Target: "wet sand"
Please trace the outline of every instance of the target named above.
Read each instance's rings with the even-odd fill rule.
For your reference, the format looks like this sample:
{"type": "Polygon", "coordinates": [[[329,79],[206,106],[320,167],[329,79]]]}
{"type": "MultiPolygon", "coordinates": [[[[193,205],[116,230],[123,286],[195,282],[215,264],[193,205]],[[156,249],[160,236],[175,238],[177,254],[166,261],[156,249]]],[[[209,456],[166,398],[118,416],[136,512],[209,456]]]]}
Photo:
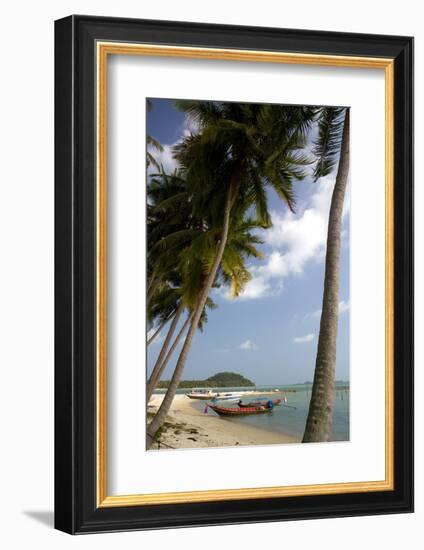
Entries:
{"type": "MultiPolygon", "coordinates": [[[[180,393],[174,399],[162,433],[159,440],[164,444],[162,448],[195,448],[218,447],[241,445],[260,445],[275,444],[298,443],[300,440],[292,436],[258,428],[218,416],[210,410],[207,415],[196,408],[193,401],[180,393]]],[[[163,399],[163,394],[154,394],[149,404],[149,412],[155,412],[163,399]]],[[[231,402],[225,406],[231,407],[236,406],[231,402]]],[[[245,392],[251,395],[255,392],[245,392]]]]}

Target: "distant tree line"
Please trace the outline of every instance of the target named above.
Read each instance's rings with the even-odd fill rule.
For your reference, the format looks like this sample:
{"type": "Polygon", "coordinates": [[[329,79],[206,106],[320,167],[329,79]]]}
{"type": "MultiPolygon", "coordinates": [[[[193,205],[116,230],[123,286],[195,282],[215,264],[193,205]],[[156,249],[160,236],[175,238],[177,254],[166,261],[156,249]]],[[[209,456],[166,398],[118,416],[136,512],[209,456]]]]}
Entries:
{"type": "MultiPolygon", "coordinates": [[[[197,388],[210,388],[241,387],[254,387],[255,385],[252,381],[239,374],[231,372],[220,372],[204,380],[181,380],[179,384],[179,388],[184,388],[188,389],[197,388]]],[[[160,381],[157,385],[157,389],[167,389],[170,383],[169,379],[168,380],[160,381]]]]}

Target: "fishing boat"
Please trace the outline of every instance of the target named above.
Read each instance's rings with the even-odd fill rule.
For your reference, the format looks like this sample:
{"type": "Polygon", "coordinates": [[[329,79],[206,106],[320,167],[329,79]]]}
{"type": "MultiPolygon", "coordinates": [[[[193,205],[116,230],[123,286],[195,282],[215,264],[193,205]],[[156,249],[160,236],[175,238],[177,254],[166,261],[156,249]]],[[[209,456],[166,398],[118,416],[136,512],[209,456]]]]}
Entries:
{"type": "Polygon", "coordinates": [[[187,397],[191,399],[204,400],[214,399],[217,395],[217,393],[212,391],[213,390],[194,390],[186,394],[187,397]]]}
{"type": "Polygon", "coordinates": [[[265,399],[263,400],[254,401],[247,403],[242,403],[241,400],[237,403],[240,408],[247,408],[264,406],[265,408],[269,403],[269,401],[271,401],[275,407],[281,405],[282,399],[269,400],[265,399]]]}
{"type": "Polygon", "coordinates": [[[267,407],[263,406],[257,407],[235,408],[221,407],[216,405],[207,404],[206,410],[207,412],[207,408],[211,408],[215,412],[221,416],[244,416],[256,414],[260,414],[269,413],[272,411],[272,407],[267,407]]]}
{"type": "Polygon", "coordinates": [[[224,393],[219,393],[215,395],[214,401],[234,401],[239,400],[242,396],[243,394],[239,392],[226,392],[224,393]]]}

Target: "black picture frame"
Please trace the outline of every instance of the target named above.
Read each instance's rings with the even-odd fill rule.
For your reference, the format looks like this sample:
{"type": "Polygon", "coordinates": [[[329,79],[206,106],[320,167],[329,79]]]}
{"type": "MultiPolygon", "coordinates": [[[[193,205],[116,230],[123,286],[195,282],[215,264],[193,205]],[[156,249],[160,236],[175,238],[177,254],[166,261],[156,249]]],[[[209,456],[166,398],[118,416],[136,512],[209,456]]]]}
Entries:
{"type": "Polygon", "coordinates": [[[55,528],[72,534],[127,530],[258,522],[408,512],[413,511],[413,39],[409,37],[357,34],[141,20],[73,15],[55,22],[55,522],[55,528]],[[96,179],[95,45],[98,40],[274,51],[349,56],[389,58],[395,62],[394,156],[394,233],[395,323],[394,346],[394,490],[357,493],[156,505],[98,508],[96,502],[96,179]]]}

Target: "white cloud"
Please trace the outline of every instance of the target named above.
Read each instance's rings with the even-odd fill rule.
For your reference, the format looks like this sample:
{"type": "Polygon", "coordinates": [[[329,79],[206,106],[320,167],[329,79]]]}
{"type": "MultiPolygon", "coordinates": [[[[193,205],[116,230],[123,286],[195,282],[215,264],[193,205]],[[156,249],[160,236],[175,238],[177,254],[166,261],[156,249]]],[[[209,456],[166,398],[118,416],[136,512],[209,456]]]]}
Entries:
{"type": "MultiPolygon", "coordinates": [[[[240,295],[239,298],[243,300],[255,299],[269,295],[271,290],[271,286],[266,280],[266,278],[260,275],[255,275],[255,270],[251,267],[252,275],[252,279],[248,282],[243,291],[240,295]]],[[[225,298],[232,299],[229,291],[228,293],[225,294],[225,298]]]]}
{"type": "Polygon", "coordinates": [[[294,343],[306,343],[310,342],[314,339],[315,335],[312,333],[302,336],[296,337],[293,339],[294,343]]]}
{"type": "MultiPolygon", "coordinates": [[[[295,214],[287,210],[283,212],[271,212],[272,226],[261,234],[266,246],[270,249],[266,263],[258,266],[250,267],[252,278],[240,295],[240,299],[255,299],[278,294],[282,290],[285,277],[302,275],[308,263],[322,261],[325,256],[329,210],[336,176],[332,174],[314,183],[310,182],[301,184],[314,186],[315,190],[306,208],[295,214]]],[[[343,216],[346,216],[350,209],[349,191],[347,191],[343,216]]]]}
{"type": "MultiPolygon", "coordinates": [[[[169,145],[167,144],[162,144],[163,151],[159,151],[153,146],[149,145],[148,150],[153,156],[159,165],[159,166],[163,166],[165,172],[169,174],[173,172],[178,166],[178,161],[173,158],[173,150],[174,144],[169,145]]],[[[156,166],[150,164],[148,171],[150,174],[158,171],[156,166]]]]}
{"type": "Polygon", "coordinates": [[[319,318],[321,315],[322,309],[318,309],[314,311],[306,314],[305,317],[306,318],[319,318]]]}
{"type": "Polygon", "coordinates": [[[343,215],[342,213],[343,220],[350,212],[351,201],[350,186],[350,179],[348,179],[348,182],[345,194],[344,204],[343,209],[343,215]]]}
{"type": "Polygon", "coordinates": [[[339,307],[338,310],[339,314],[342,314],[348,311],[350,307],[350,304],[348,300],[347,302],[343,300],[342,299],[339,303],[339,307]]]}
{"type": "Polygon", "coordinates": [[[247,340],[246,340],[239,345],[239,348],[243,350],[256,350],[257,348],[257,347],[255,343],[249,339],[247,340]]]}
{"type": "Polygon", "coordinates": [[[198,122],[194,120],[186,114],[185,118],[184,119],[182,131],[182,135],[185,137],[190,136],[190,135],[199,133],[200,127],[200,126],[198,122]]]}
{"type": "MultiPolygon", "coordinates": [[[[291,274],[302,274],[307,261],[322,257],[325,251],[329,209],[334,182],[334,178],[329,176],[311,184],[318,187],[312,197],[309,206],[300,214],[294,214],[288,211],[281,214],[272,213],[273,226],[265,234],[266,243],[279,251],[280,256],[278,264],[280,274],[284,276],[291,274]]],[[[275,257],[273,261],[274,265],[269,264],[268,268],[275,267],[275,257]]]]}
{"type": "Polygon", "coordinates": [[[240,344],[234,348],[216,348],[212,350],[213,352],[222,353],[226,353],[231,351],[242,350],[252,351],[257,349],[257,345],[251,340],[247,339],[240,344]]]}
{"type": "MultiPolygon", "coordinates": [[[[350,305],[349,301],[340,300],[338,306],[338,311],[339,315],[340,315],[348,311],[350,307],[350,305]]],[[[321,316],[322,310],[323,309],[319,309],[305,315],[305,318],[318,318],[321,316]]]]}
{"type": "Polygon", "coordinates": [[[327,233],[328,215],[332,192],[334,185],[334,176],[329,176],[321,179],[316,183],[308,183],[317,189],[312,196],[309,204],[302,212],[295,214],[287,210],[281,213],[271,212],[272,227],[264,231],[262,235],[266,246],[271,250],[265,264],[251,267],[252,278],[240,295],[240,299],[255,299],[277,294],[282,290],[284,278],[292,275],[297,276],[302,274],[307,263],[311,261],[320,261],[324,257],[327,233]]]}

